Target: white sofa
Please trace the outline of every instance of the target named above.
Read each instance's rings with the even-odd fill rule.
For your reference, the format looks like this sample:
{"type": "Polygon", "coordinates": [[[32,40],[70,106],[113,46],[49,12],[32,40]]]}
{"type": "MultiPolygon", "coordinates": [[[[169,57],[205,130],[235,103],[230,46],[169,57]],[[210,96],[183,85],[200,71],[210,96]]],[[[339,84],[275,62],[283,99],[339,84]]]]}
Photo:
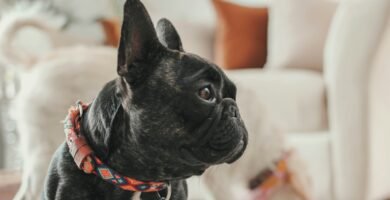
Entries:
{"type": "MultiPolygon", "coordinates": [[[[337,8],[336,13],[331,22],[330,31],[327,36],[321,70],[314,70],[294,68],[284,69],[256,69],[233,71],[228,72],[241,87],[255,88],[256,94],[279,126],[286,132],[289,142],[302,156],[307,163],[313,180],[315,199],[322,200],[347,200],[384,199],[386,195],[390,196],[390,156],[385,152],[389,150],[390,138],[390,92],[388,88],[390,84],[390,19],[390,0],[358,0],[354,1],[342,0],[337,8]]],[[[152,0],[143,0],[151,11],[154,18],[168,17],[175,23],[183,38],[184,48],[212,59],[213,34],[216,21],[210,1],[168,0],[163,2],[152,0]]],[[[249,96],[240,98],[253,98],[249,96]]]]}

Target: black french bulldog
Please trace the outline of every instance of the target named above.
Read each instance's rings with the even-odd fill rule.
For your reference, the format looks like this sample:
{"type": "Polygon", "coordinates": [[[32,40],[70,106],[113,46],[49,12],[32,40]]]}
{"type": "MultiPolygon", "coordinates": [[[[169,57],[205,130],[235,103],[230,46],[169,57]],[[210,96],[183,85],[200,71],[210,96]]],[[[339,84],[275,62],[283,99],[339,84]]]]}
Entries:
{"type": "MultiPolygon", "coordinates": [[[[200,175],[211,165],[235,162],[243,153],[247,144],[247,132],[235,102],[236,94],[236,87],[217,66],[195,55],[184,52],[180,38],[172,24],[166,18],[159,21],[157,27],[157,33],[145,8],[139,0],[127,0],[124,11],[124,19],[118,57],[118,78],[108,83],[82,117],[80,131],[84,136],[96,155],[109,166],[125,176],[144,181],[164,181],[170,183],[170,199],[175,200],[187,199],[187,188],[185,179],[194,175],[200,175]]],[[[43,200],[126,200],[134,198],[135,192],[126,191],[95,176],[86,174],[77,167],[69,151],[68,147],[65,143],[59,147],[53,158],[45,185],[43,200]]],[[[163,191],[158,194],[154,192],[141,194],[140,199],[157,199],[156,195],[164,196],[163,191]]]]}

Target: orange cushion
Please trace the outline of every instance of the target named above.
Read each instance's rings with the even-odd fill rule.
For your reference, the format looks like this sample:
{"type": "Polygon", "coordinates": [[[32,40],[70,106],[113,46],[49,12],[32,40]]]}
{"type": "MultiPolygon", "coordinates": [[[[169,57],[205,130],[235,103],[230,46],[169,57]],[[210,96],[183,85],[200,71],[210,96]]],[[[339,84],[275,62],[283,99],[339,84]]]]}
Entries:
{"type": "Polygon", "coordinates": [[[102,26],[106,37],[105,40],[105,45],[116,47],[119,45],[121,30],[121,22],[120,20],[115,18],[109,19],[104,18],[106,19],[101,19],[100,22],[102,26]]]}
{"type": "Polygon", "coordinates": [[[267,53],[267,35],[268,13],[268,8],[256,8],[241,6],[221,0],[212,0],[217,13],[218,19],[218,25],[216,35],[215,56],[215,60],[218,65],[226,69],[257,68],[263,67],[266,61],[267,53]]]}
{"type": "Polygon", "coordinates": [[[0,199],[3,200],[12,200],[16,193],[19,188],[21,179],[21,173],[18,171],[6,171],[0,170],[0,199]]]}

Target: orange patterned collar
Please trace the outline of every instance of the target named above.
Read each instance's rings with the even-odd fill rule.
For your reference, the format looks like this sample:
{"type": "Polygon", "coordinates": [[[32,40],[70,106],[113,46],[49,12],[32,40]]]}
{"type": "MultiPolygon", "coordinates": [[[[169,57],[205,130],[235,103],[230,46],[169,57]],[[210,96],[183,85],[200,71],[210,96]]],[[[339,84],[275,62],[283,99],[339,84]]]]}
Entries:
{"type": "Polygon", "coordinates": [[[102,178],[103,180],[113,184],[124,190],[132,191],[137,192],[157,192],[167,188],[169,183],[161,182],[146,182],[140,181],[121,175],[117,172],[105,164],[95,155],[90,147],[87,143],[86,139],[80,132],[80,120],[82,116],[84,111],[88,109],[89,105],[83,103],[79,101],[76,106],[72,106],[69,110],[68,115],[64,122],[64,131],[66,135],[66,141],[69,148],[71,154],[77,166],[87,174],[93,174],[97,176],[102,178]]]}

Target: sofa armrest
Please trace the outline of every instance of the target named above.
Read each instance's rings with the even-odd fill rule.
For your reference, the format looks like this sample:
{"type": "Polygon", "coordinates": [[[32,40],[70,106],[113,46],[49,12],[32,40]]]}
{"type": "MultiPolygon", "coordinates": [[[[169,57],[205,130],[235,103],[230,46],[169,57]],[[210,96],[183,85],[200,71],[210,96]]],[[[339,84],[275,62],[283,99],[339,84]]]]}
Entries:
{"type": "Polygon", "coordinates": [[[369,75],[371,71],[373,59],[386,23],[390,1],[386,0],[379,0],[377,1],[342,1],[337,11],[330,32],[325,51],[325,68],[324,68],[328,99],[328,107],[330,131],[332,135],[332,144],[334,179],[334,186],[335,198],[340,200],[351,199],[357,200],[366,199],[367,192],[368,158],[369,137],[368,99],[369,75]]]}
{"type": "Polygon", "coordinates": [[[387,29],[384,36],[381,40],[380,45],[376,54],[372,71],[370,75],[370,97],[369,101],[370,107],[369,106],[370,114],[369,112],[370,120],[370,137],[369,141],[373,145],[369,145],[369,156],[370,160],[369,173],[368,199],[390,199],[390,156],[386,152],[390,152],[390,125],[389,121],[390,117],[390,92],[389,88],[390,82],[390,62],[389,58],[390,46],[390,16],[387,23],[387,29]]]}

